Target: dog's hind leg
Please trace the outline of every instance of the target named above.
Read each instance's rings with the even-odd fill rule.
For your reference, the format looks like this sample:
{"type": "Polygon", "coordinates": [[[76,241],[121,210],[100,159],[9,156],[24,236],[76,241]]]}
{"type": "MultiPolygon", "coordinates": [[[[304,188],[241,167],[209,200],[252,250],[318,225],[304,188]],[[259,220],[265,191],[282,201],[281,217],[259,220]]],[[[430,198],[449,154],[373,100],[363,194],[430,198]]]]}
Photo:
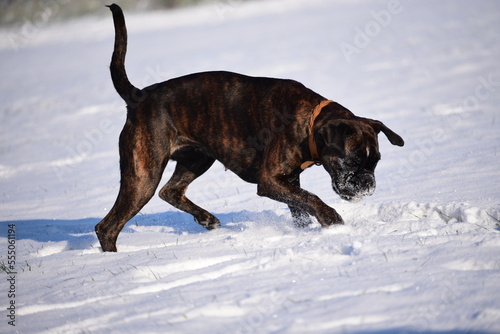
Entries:
{"type": "Polygon", "coordinates": [[[141,135],[146,132],[139,129],[135,129],[128,123],[122,132],[120,139],[120,158],[121,180],[120,189],[115,204],[105,218],[95,226],[95,231],[100,242],[103,251],[117,251],[116,245],[116,241],[120,232],[128,221],[135,216],[152,197],[161,179],[162,174],[168,160],[168,151],[159,151],[154,149],[153,140],[148,138],[151,142],[147,143],[146,139],[141,135]]]}
{"type": "Polygon", "coordinates": [[[185,195],[188,185],[205,172],[211,167],[215,160],[202,152],[190,148],[175,153],[171,158],[178,161],[174,172],[171,178],[164,187],[160,190],[159,195],[161,198],[173,206],[192,215],[197,223],[210,230],[220,226],[220,221],[214,216],[202,208],[190,201],[185,195]]]}

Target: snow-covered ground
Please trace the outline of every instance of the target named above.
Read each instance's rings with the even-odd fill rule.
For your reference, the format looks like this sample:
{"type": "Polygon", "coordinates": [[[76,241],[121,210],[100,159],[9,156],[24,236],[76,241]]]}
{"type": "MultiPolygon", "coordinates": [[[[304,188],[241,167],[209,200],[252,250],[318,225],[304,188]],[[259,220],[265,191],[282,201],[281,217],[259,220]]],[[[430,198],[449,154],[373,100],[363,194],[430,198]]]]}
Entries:
{"type": "MultiPolygon", "coordinates": [[[[347,224],[323,230],[317,224],[305,229],[295,229],[286,205],[256,196],[256,186],[245,183],[217,164],[189,188],[188,196],[220,218],[223,228],[208,232],[194,222],[190,216],[155,198],[125,227],[118,240],[118,253],[102,253],[92,229],[115,201],[119,183],[117,139],[125,118],[125,105],[113,89],[108,70],[113,44],[112,14],[99,18],[87,18],[65,23],[50,23],[58,7],[26,20],[22,27],[0,30],[0,264],[9,272],[8,226],[15,233],[16,275],[5,273],[0,280],[0,333],[463,333],[500,333],[500,119],[500,1],[487,1],[381,1],[281,0],[250,2],[222,0],[202,7],[144,14],[125,13],[129,31],[128,74],[138,87],[193,72],[222,69],[253,75],[292,78],[351,109],[355,114],[382,120],[405,139],[405,148],[394,147],[381,135],[382,159],[376,171],[378,186],[374,195],[357,203],[342,202],[330,187],[330,179],[322,167],[312,167],[303,174],[302,185],[339,211],[347,224]],[[8,324],[10,314],[15,314],[15,327],[8,324]]],[[[172,162],[165,171],[165,182],[174,169],[172,162]]]]}

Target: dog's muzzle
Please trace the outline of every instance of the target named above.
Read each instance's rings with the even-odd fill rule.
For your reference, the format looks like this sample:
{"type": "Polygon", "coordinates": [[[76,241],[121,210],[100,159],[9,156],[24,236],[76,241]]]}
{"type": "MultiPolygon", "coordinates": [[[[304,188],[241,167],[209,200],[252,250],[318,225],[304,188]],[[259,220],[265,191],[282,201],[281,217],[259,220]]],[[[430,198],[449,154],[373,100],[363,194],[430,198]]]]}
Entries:
{"type": "Polygon", "coordinates": [[[374,193],[376,186],[375,178],[373,173],[365,172],[356,174],[350,173],[346,173],[332,182],[332,186],[335,192],[344,200],[353,202],[361,200],[364,197],[372,195],[374,193]]]}

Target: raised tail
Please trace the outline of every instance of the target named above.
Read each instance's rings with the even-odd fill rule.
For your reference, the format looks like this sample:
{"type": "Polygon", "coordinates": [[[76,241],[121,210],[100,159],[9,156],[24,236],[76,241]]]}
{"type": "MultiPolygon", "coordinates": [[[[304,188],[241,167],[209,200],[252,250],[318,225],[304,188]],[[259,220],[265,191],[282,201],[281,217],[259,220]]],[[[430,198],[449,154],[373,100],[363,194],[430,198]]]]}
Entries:
{"type": "Polygon", "coordinates": [[[113,4],[108,6],[112,12],[115,30],[115,40],[114,49],[110,66],[110,70],[113,83],[116,90],[126,103],[130,106],[137,102],[138,96],[140,96],[140,90],[131,84],[127,76],[125,68],[125,58],[127,46],[127,31],[124,17],[122,9],[117,4],[113,4]]]}

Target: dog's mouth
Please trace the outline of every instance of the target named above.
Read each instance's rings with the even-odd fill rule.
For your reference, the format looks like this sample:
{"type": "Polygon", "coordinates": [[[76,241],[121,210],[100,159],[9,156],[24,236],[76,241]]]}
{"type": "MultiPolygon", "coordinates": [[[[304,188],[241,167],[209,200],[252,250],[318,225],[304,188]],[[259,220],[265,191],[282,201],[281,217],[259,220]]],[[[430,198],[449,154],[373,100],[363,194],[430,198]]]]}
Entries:
{"type": "Polygon", "coordinates": [[[344,174],[343,177],[336,178],[332,183],[332,186],[335,192],[344,200],[352,202],[356,202],[362,199],[367,196],[371,196],[374,192],[376,187],[375,176],[371,173],[361,173],[359,174],[344,174]]]}

